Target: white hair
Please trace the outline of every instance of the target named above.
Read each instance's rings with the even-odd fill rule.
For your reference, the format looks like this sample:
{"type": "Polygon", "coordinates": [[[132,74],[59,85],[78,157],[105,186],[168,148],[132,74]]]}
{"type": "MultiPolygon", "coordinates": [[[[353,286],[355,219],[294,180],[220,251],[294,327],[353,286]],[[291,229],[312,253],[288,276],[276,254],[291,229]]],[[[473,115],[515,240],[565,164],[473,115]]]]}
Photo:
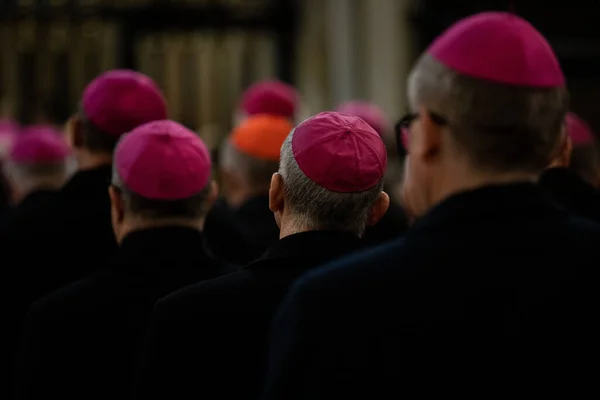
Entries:
{"type": "Polygon", "coordinates": [[[295,224],[305,229],[345,231],[354,233],[360,236],[364,233],[372,207],[378,199],[383,188],[383,178],[375,186],[362,192],[348,193],[340,193],[323,188],[308,178],[299,167],[293,155],[292,147],[293,130],[287,137],[281,148],[279,171],[284,183],[285,204],[289,207],[294,219],[295,224]]]}

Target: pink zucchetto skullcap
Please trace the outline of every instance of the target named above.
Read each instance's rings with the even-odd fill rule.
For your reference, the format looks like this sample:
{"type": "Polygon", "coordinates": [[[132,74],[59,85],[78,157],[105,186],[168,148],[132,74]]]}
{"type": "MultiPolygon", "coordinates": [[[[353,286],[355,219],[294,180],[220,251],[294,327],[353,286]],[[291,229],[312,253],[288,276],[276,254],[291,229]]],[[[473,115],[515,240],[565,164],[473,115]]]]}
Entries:
{"type": "Polygon", "coordinates": [[[71,150],[61,132],[51,127],[39,126],[26,128],[16,137],[9,155],[9,159],[13,162],[21,164],[42,164],[59,163],[65,161],[71,154],[71,150]]]}
{"type": "Polygon", "coordinates": [[[206,145],[195,133],[176,122],[169,120],[161,120],[148,123],[140,126],[124,136],[119,142],[115,151],[115,166],[121,180],[126,187],[142,197],[157,200],[179,200],[188,198],[197,194],[206,187],[210,179],[211,173],[211,164],[210,153],[206,145]]]}
{"type": "Polygon", "coordinates": [[[82,108],[87,119],[103,132],[117,137],[124,133],[132,130],[138,126],[151,121],[167,119],[167,108],[165,99],[161,91],[152,79],[145,75],[134,71],[126,70],[113,70],[104,73],[93,80],[85,89],[82,100],[82,108]]]}
{"type": "Polygon", "coordinates": [[[343,113],[349,114],[357,116],[366,122],[381,136],[385,134],[388,128],[388,124],[383,111],[381,108],[374,104],[358,101],[353,101],[342,104],[338,107],[337,111],[343,113]]]}
{"type": "Polygon", "coordinates": [[[294,118],[298,101],[298,96],[297,92],[292,86],[276,80],[268,80],[255,83],[248,88],[244,93],[242,97],[241,104],[242,111],[247,115],[265,114],[284,117],[292,119],[294,118]]]}
{"type": "Polygon", "coordinates": [[[567,113],[565,120],[567,128],[567,133],[572,142],[573,146],[577,146],[590,144],[594,141],[594,137],[591,129],[587,123],[573,113],[567,113]]]}
{"type": "Polygon", "coordinates": [[[387,154],[383,140],[371,126],[357,116],[336,112],[323,112],[303,122],[295,128],[292,139],[292,147],[293,155],[299,167],[308,178],[320,186],[331,191],[346,193],[365,191],[377,185],[384,175],[387,163],[387,154]]]}
{"type": "Polygon", "coordinates": [[[565,79],[556,56],[546,39],[528,22],[513,14],[502,12],[484,12],[463,19],[453,25],[432,43],[427,52],[441,63],[459,74],[496,83],[527,87],[544,88],[559,87],[565,85],[565,79]]]}

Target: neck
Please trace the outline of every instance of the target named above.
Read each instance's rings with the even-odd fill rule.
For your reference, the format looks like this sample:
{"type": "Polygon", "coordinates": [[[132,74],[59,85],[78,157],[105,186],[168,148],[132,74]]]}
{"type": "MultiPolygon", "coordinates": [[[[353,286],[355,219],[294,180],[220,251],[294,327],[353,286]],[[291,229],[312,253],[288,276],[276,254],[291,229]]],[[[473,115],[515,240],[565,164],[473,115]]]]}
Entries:
{"type": "Polygon", "coordinates": [[[204,225],[204,218],[196,219],[183,219],[175,218],[155,220],[133,219],[126,219],[119,228],[118,232],[115,233],[120,244],[124,237],[135,231],[155,228],[172,227],[181,227],[194,229],[202,232],[204,225]]]}
{"type": "Polygon", "coordinates": [[[84,150],[77,150],[75,153],[75,157],[79,170],[88,170],[97,168],[106,165],[112,164],[112,155],[108,154],[92,153],[88,151],[84,150]]]}
{"type": "Polygon", "coordinates": [[[457,193],[473,190],[486,186],[495,185],[502,185],[521,182],[535,182],[539,176],[534,173],[517,172],[505,173],[488,173],[477,170],[473,168],[461,167],[463,168],[450,168],[444,169],[444,173],[440,181],[435,184],[430,196],[430,204],[434,205],[457,193]]]}

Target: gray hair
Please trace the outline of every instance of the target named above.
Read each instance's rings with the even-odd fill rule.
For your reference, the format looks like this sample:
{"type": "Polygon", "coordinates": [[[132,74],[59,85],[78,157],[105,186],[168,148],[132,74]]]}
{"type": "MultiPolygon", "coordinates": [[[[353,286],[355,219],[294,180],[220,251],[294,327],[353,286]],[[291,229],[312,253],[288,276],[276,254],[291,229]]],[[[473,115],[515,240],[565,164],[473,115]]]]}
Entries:
{"type": "Polygon", "coordinates": [[[278,162],[276,161],[259,159],[246,154],[235,148],[233,144],[226,140],[223,145],[220,152],[220,164],[222,168],[233,169],[241,173],[248,183],[253,186],[264,186],[268,187],[270,183],[272,175],[278,170],[278,162]]]}
{"type": "Polygon", "coordinates": [[[130,213],[142,218],[154,220],[178,218],[181,219],[195,219],[204,217],[208,211],[207,206],[207,200],[211,193],[211,181],[197,194],[185,199],[177,200],[156,200],[146,198],[136,193],[127,187],[122,180],[114,163],[113,162],[112,185],[118,189],[121,193],[125,207],[130,213]]]}
{"type": "Polygon", "coordinates": [[[411,73],[408,82],[409,103],[413,111],[425,106],[430,112],[437,113],[447,119],[451,134],[458,148],[464,152],[475,168],[494,172],[538,172],[548,166],[556,151],[565,115],[568,109],[568,92],[564,87],[552,88],[530,88],[499,84],[470,77],[456,73],[443,65],[428,54],[424,54],[418,61],[411,73]]]}
{"type": "Polygon", "coordinates": [[[375,186],[365,191],[353,193],[340,193],[323,188],[308,178],[299,167],[293,155],[292,148],[292,141],[294,130],[287,137],[281,148],[279,172],[284,182],[284,188],[285,204],[289,207],[297,225],[305,229],[318,230],[331,230],[352,232],[362,237],[372,208],[378,199],[383,188],[383,179],[375,186]]]}

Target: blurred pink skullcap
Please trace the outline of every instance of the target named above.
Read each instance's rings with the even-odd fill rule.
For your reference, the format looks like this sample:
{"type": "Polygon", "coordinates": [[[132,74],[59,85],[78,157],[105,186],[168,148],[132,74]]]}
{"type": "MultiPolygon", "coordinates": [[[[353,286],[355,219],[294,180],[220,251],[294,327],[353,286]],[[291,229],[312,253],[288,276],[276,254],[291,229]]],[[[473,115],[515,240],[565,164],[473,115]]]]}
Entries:
{"type": "Polygon", "coordinates": [[[366,122],[381,136],[385,134],[388,128],[388,124],[383,111],[381,108],[374,104],[360,101],[353,101],[342,104],[338,107],[337,111],[341,113],[351,114],[357,116],[366,122]]]}
{"type": "Polygon", "coordinates": [[[117,171],[123,183],[136,194],[149,199],[160,200],[178,200],[191,197],[199,193],[208,184],[211,174],[211,162],[209,150],[202,140],[193,132],[180,124],[170,120],[163,120],[148,123],[140,126],[124,136],[119,142],[115,151],[115,163],[117,171]]]}
{"type": "Polygon", "coordinates": [[[27,126],[22,129],[20,133],[20,135],[24,135],[32,133],[41,133],[39,132],[51,133],[58,136],[62,137],[63,136],[63,132],[52,126],[39,124],[41,125],[33,125],[27,126]]]}
{"type": "Polygon", "coordinates": [[[94,79],[86,88],[83,93],[82,104],[83,111],[88,120],[104,133],[117,137],[145,123],[158,120],[163,120],[167,118],[167,109],[166,102],[161,91],[152,79],[145,75],[138,72],[127,70],[112,70],[102,74],[94,79]]]}
{"type": "Polygon", "coordinates": [[[36,126],[25,128],[22,133],[16,136],[11,150],[9,154],[9,159],[16,163],[29,163],[33,164],[40,163],[57,163],[65,161],[71,154],[71,150],[61,133],[53,128],[44,126],[36,126]]]}
{"type": "Polygon", "coordinates": [[[516,15],[504,12],[483,12],[461,20],[450,27],[432,43],[427,52],[445,66],[462,75],[497,83],[528,87],[548,88],[564,86],[565,79],[556,56],[546,39],[528,22],[516,15]]]}
{"type": "Polygon", "coordinates": [[[242,96],[241,107],[246,115],[266,114],[285,117],[291,119],[295,116],[298,99],[298,95],[296,89],[289,85],[277,80],[267,80],[253,84],[246,90],[242,96]]]}
{"type": "Polygon", "coordinates": [[[567,133],[574,147],[575,146],[584,145],[592,143],[594,139],[591,129],[588,124],[575,114],[570,112],[566,116],[565,120],[567,127],[567,133]]]}
{"type": "Polygon", "coordinates": [[[295,128],[292,139],[292,149],[294,157],[299,167],[308,178],[320,186],[331,191],[346,193],[365,191],[375,186],[383,178],[387,164],[387,153],[383,140],[371,126],[361,119],[353,115],[336,112],[323,112],[303,122],[295,128]]]}

